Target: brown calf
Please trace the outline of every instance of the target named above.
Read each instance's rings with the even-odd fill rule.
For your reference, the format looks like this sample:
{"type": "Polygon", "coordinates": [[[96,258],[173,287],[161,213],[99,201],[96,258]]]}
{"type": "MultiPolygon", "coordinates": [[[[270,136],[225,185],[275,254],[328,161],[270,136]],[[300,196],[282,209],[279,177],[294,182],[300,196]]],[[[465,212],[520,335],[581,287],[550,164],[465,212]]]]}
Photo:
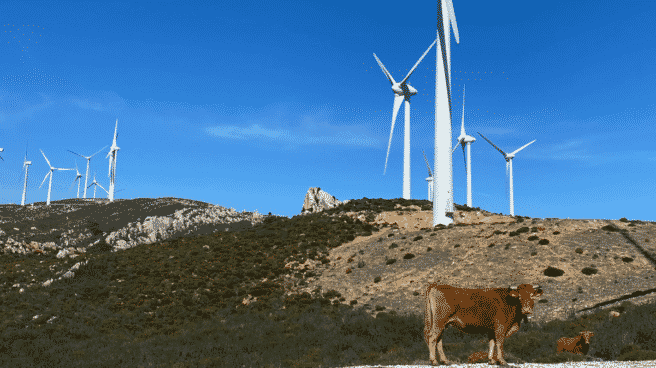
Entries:
{"type": "Polygon", "coordinates": [[[595,333],[588,331],[582,331],[577,337],[571,338],[561,337],[558,341],[557,353],[564,352],[569,352],[582,355],[586,355],[589,351],[590,339],[595,333]]]}

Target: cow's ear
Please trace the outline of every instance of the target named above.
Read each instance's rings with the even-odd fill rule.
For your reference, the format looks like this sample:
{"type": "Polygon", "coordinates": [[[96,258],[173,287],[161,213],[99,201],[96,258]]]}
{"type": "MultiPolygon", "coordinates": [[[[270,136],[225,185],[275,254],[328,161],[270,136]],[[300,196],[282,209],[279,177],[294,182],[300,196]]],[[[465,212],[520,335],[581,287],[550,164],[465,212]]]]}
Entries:
{"type": "Polygon", "coordinates": [[[514,298],[519,298],[520,296],[519,292],[515,290],[510,290],[509,295],[510,296],[514,298]]]}
{"type": "Polygon", "coordinates": [[[543,293],[543,292],[544,291],[540,290],[538,291],[532,295],[532,298],[535,299],[540,297],[543,293]]]}

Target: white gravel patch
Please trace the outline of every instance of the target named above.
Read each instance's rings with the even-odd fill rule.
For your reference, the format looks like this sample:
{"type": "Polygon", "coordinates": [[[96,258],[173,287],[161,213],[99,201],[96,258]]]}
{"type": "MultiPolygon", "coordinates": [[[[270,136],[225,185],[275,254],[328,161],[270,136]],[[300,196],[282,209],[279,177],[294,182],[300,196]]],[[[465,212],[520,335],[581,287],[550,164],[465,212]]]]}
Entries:
{"type": "MultiPolygon", "coordinates": [[[[656,367],[656,360],[652,360],[650,361],[611,362],[573,362],[550,364],[529,363],[519,364],[508,363],[508,366],[512,367],[531,368],[611,368],[625,367],[638,368],[656,367]]],[[[430,368],[437,367],[430,365],[377,365],[375,366],[359,366],[343,367],[346,368],[430,368]]],[[[487,367],[491,367],[486,363],[479,363],[475,364],[453,364],[448,366],[444,365],[444,367],[457,368],[470,368],[474,367],[478,368],[487,367]]]]}

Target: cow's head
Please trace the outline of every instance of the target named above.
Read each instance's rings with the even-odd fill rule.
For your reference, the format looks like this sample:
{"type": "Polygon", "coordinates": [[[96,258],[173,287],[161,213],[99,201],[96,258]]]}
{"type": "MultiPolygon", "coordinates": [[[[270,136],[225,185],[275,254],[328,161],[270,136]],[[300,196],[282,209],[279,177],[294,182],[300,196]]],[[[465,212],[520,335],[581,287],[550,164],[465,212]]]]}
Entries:
{"type": "Polygon", "coordinates": [[[540,297],[543,293],[539,286],[535,286],[528,284],[522,284],[515,288],[511,288],[509,295],[515,298],[518,298],[521,304],[522,314],[528,315],[533,313],[534,304],[534,300],[540,297]]]}
{"type": "Polygon", "coordinates": [[[586,344],[589,344],[590,342],[590,338],[594,336],[594,333],[590,331],[584,331],[580,333],[580,337],[581,335],[584,339],[586,344]]]}

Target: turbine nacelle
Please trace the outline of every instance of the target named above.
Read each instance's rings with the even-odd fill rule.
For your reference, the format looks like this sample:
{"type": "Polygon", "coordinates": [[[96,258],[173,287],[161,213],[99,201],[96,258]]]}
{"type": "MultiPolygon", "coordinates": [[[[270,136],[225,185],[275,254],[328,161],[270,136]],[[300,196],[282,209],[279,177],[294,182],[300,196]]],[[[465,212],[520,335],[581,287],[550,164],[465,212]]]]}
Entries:
{"type": "Polygon", "coordinates": [[[418,92],[415,88],[408,84],[406,84],[396,83],[392,85],[392,88],[396,95],[402,95],[408,97],[417,94],[418,92]]]}

